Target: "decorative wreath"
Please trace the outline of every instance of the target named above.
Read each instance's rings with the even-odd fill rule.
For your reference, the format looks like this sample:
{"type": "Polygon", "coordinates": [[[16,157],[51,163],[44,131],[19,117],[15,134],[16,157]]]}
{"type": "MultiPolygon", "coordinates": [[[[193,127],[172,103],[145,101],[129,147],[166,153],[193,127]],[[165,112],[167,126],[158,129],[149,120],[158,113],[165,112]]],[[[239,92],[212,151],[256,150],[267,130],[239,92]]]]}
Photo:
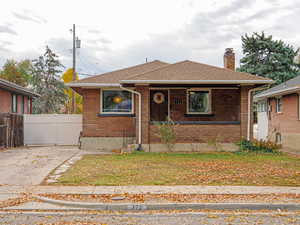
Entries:
{"type": "Polygon", "coordinates": [[[154,94],[153,99],[155,103],[160,104],[164,102],[165,100],[165,95],[163,93],[159,92],[158,92],[154,94]]]}

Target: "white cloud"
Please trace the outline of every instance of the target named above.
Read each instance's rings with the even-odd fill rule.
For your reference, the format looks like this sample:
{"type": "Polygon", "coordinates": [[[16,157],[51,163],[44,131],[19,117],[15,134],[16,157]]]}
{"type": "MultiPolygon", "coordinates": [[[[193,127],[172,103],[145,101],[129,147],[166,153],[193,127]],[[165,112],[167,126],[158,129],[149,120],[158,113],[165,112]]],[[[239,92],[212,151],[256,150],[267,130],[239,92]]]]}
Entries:
{"type": "Polygon", "coordinates": [[[282,39],[296,47],[300,46],[300,34],[297,30],[300,13],[300,3],[296,0],[221,0],[210,1],[184,0],[154,0],[150,1],[142,0],[119,1],[115,0],[107,1],[97,1],[87,0],[83,3],[73,3],[71,9],[68,1],[36,1],[32,0],[20,1],[10,0],[5,6],[0,8],[0,66],[6,58],[34,58],[43,53],[46,44],[59,54],[66,67],[71,67],[71,60],[72,36],[69,30],[73,23],[77,23],[77,33],[82,41],[82,47],[78,52],[78,71],[85,73],[99,73],[144,62],[146,57],[150,60],[158,59],[172,62],[189,59],[215,65],[222,66],[224,48],[231,47],[235,48],[237,55],[237,61],[241,56],[241,34],[264,31],[269,34],[273,34],[275,39],[282,39]],[[10,41],[9,45],[3,41],[10,41]]]}

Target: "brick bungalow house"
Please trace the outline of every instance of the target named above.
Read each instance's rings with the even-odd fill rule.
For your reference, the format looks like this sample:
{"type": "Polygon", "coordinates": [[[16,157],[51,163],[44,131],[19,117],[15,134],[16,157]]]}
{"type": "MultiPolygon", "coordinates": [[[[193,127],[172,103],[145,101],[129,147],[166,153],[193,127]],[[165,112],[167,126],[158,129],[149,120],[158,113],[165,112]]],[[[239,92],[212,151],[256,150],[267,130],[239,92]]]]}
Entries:
{"type": "Polygon", "coordinates": [[[27,114],[31,114],[32,112],[32,99],[39,96],[39,95],[33,92],[26,88],[20,86],[16,84],[0,78],[0,113],[10,113],[27,114]]]}
{"type": "Polygon", "coordinates": [[[238,141],[243,137],[250,139],[252,135],[252,126],[250,113],[252,102],[252,92],[262,86],[273,82],[269,79],[245,73],[235,72],[235,56],[232,49],[226,49],[224,56],[224,62],[225,68],[221,68],[187,60],[171,64],[159,61],[158,60],[76,81],[67,85],[83,96],[83,120],[82,149],[94,149],[107,150],[125,147],[128,143],[128,137],[132,137],[134,143],[146,151],[162,151],[166,150],[157,136],[157,128],[155,122],[165,123],[168,117],[176,123],[175,129],[176,139],[175,151],[194,151],[196,145],[198,150],[207,150],[209,140],[217,139],[224,146],[224,150],[233,150],[233,143],[238,141]]]}
{"type": "Polygon", "coordinates": [[[258,104],[258,139],[270,140],[275,142],[280,143],[285,147],[293,149],[299,151],[300,141],[300,75],[286,82],[281,84],[255,95],[255,100],[258,104]]]}

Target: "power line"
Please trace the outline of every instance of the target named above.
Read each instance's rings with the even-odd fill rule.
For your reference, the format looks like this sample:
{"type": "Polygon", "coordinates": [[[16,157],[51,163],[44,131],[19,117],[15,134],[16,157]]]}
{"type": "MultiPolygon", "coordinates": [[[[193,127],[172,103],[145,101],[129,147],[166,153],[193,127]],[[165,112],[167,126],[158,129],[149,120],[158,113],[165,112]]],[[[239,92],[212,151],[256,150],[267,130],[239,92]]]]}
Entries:
{"type": "Polygon", "coordinates": [[[87,76],[92,76],[90,77],[95,76],[95,74],[91,74],[85,73],[77,72],[77,74],[87,76]]]}

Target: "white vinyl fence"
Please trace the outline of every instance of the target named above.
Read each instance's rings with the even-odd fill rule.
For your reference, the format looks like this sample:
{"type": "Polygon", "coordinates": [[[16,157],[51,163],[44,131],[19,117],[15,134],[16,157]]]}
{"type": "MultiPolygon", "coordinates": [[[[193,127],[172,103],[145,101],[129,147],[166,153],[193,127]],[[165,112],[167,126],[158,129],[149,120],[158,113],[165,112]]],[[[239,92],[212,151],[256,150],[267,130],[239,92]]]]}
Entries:
{"type": "Polygon", "coordinates": [[[82,115],[58,114],[24,114],[24,144],[27,145],[77,145],[78,143],[80,133],[82,130],[82,115]]]}

